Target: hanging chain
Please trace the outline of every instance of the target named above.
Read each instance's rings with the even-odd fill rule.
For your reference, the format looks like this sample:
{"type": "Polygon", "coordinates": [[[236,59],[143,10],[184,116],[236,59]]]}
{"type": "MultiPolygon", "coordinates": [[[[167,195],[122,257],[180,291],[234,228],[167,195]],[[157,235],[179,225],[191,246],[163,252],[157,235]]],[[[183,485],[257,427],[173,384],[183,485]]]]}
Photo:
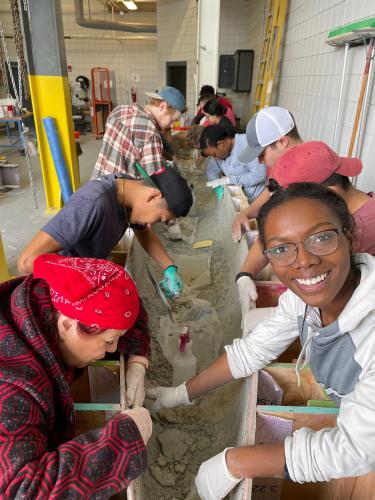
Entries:
{"type": "Polygon", "coordinates": [[[23,5],[24,11],[28,13],[29,25],[31,31],[30,13],[29,2],[28,0],[23,0],[23,5]]]}
{"type": "Polygon", "coordinates": [[[13,89],[17,103],[18,108],[22,109],[22,92],[21,95],[21,100],[20,98],[18,90],[14,79],[12,70],[10,60],[7,49],[7,46],[5,38],[3,26],[0,19],[0,35],[2,46],[3,52],[5,57],[5,61],[7,65],[9,74],[12,84],[13,89]]]}
{"type": "MultiPolygon", "coordinates": [[[[27,68],[25,59],[24,54],[23,39],[21,26],[20,15],[18,7],[18,0],[10,0],[10,4],[12,13],[12,17],[14,30],[14,39],[18,60],[18,72],[21,77],[19,87],[19,94],[21,94],[23,86],[25,100],[29,97],[29,90],[27,68]]],[[[28,9],[28,3],[24,0],[24,10],[28,9]]]]}
{"type": "MultiPolygon", "coordinates": [[[[0,43],[0,85],[2,85],[4,89],[6,97],[10,96],[6,67],[6,59],[5,48],[4,43],[0,43]]],[[[3,39],[3,29],[0,21],[0,26],[1,42],[3,39]]]]}
{"type": "MultiPolygon", "coordinates": [[[[16,42],[17,56],[17,64],[19,84],[19,88],[17,89],[13,74],[7,49],[3,26],[0,19],[0,36],[3,54],[9,73],[15,97],[21,118],[22,134],[22,141],[25,153],[27,167],[30,186],[34,207],[36,209],[38,208],[38,204],[36,190],[29,153],[29,140],[27,136],[28,130],[22,119],[22,106],[23,102],[22,89],[24,84],[26,99],[28,96],[28,82],[22,42],[22,34],[18,7],[15,2],[17,0],[10,0],[11,6],[16,5],[16,10],[12,11],[14,30],[14,36],[15,42],[18,37],[18,42],[16,42]],[[22,48],[22,52],[18,52],[17,43],[19,43],[22,48]]],[[[28,8],[28,0],[24,0],[24,9],[28,8]]]]}
{"type": "Polygon", "coordinates": [[[25,126],[23,120],[22,122],[22,135],[24,148],[28,174],[30,187],[33,200],[33,204],[35,209],[39,208],[37,197],[36,189],[33,174],[32,167],[30,159],[29,148],[29,141],[27,135],[27,129],[25,126]]]}

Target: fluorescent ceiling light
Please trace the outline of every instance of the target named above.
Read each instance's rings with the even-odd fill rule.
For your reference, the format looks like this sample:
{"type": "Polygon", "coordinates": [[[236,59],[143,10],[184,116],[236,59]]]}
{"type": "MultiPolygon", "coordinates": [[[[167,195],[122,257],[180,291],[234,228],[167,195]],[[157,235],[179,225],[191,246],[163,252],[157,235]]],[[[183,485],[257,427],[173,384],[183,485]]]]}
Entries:
{"type": "Polygon", "coordinates": [[[135,4],[133,0],[122,0],[125,6],[128,10],[137,10],[137,5],[135,4]]]}

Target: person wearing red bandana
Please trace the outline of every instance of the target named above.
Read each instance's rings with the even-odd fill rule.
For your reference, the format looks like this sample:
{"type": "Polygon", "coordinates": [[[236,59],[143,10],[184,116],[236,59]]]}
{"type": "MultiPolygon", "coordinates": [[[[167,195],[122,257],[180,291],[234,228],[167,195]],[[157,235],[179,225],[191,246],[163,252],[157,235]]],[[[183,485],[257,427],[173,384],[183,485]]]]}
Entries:
{"type": "Polygon", "coordinates": [[[103,358],[107,352],[123,351],[127,355],[138,348],[132,334],[138,316],[139,300],[136,286],[128,274],[119,266],[107,260],[67,257],[56,254],[38,256],[34,264],[34,275],[15,278],[0,285],[0,497],[30,499],[95,498],[106,499],[125,489],[129,483],[147,468],[146,444],[151,434],[152,425],[149,413],[145,408],[135,408],[113,416],[103,427],[75,437],[75,415],[70,385],[90,362],[103,358]]]}

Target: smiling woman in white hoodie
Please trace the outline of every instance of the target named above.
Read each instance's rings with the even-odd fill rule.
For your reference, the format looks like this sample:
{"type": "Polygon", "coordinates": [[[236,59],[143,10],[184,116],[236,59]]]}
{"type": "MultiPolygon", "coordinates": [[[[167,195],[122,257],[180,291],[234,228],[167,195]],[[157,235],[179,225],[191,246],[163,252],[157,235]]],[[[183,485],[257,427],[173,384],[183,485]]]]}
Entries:
{"type": "Polygon", "coordinates": [[[327,481],[334,478],[362,475],[375,470],[375,306],[375,258],[367,254],[351,254],[353,220],[344,201],[332,191],[317,184],[299,183],[275,193],[262,208],[258,220],[260,241],[276,275],[289,289],[279,298],[279,304],[271,317],[260,324],[248,336],[235,340],[210,367],[177,388],[155,388],[156,409],[190,403],[194,398],[234,379],[248,376],[258,371],[275,359],[300,335],[303,347],[297,366],[297,373],[302,355],[306,354],[315,377],[340,407],[336,427],[313,431],[304,427],[280,443],[227,449],[203,463],[195,480],[202,499],[209,500],[223,498],[243,477],[287,477],[297,482],[327,481]]]}

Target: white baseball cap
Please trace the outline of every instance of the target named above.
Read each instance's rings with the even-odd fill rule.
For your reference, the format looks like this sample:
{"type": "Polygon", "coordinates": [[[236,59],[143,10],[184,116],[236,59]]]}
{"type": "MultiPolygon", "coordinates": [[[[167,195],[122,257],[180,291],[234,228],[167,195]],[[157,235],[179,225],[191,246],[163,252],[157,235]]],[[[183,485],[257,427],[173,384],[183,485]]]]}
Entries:
{"type": "Polygon", "coordinates": [[[279,106],[271,106],[262,109],[251,118],[246,128],[246,137],[248,145],[239,156],[239,160],[244,163],[250,162],[259,156],[267,146],[275,142],[280,138],[290,132],[296,126],[293,118],[287,109],[279,106]]]}

